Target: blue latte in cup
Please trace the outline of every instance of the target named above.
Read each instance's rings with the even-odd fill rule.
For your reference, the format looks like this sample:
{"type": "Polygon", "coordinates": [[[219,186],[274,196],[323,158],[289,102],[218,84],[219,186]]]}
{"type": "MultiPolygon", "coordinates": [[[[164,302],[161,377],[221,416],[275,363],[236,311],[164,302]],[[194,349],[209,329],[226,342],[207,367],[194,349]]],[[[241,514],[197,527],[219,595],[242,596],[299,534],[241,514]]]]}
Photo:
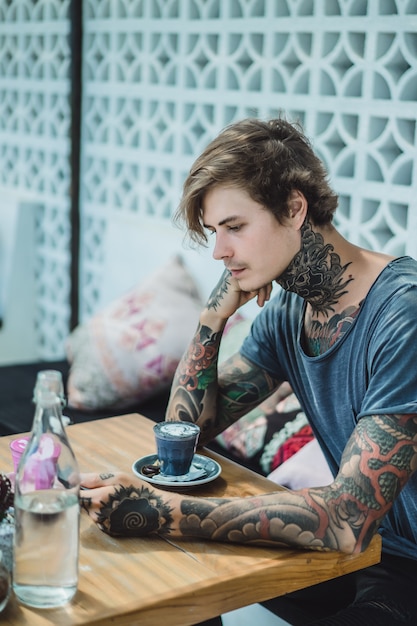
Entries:
{"type": "Polygon", "coordinates": [[[161,476],[173,476],[177,477],[186,475],[189,472],[196,448],[200,432],[200,428],[195,424],[187,422],[175,421],[167,421],[158,423],[153,427],[154,431],[161,476]]]}

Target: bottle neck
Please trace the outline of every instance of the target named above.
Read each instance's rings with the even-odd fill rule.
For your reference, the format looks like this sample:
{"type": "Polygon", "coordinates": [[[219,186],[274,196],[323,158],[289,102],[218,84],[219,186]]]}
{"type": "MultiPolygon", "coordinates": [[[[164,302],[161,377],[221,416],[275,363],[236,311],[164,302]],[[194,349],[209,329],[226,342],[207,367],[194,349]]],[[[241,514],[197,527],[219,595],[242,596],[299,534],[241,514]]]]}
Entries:
{"type": "Polygon", "coordinates": [[[61,420],[62,409],[59,399],[55,394],[38,396],[31,435],[19,465],[16,480],[16,489],[19,494],[28,493],[32,491],[47,489],[61,489],[74,490],[74,494],[78,493],[80,480],[78,465],[61,420]]]}
{"type": "Polygon", "coordinates": [[[41,433],[49,432],[61,437],[64,435],[64,429],[62,421],[62,411],[61,404],[58,398],[56,396],[56,400],[51,402],[39,401],[36,406],[32,431],[34,432],[41,433]]]}

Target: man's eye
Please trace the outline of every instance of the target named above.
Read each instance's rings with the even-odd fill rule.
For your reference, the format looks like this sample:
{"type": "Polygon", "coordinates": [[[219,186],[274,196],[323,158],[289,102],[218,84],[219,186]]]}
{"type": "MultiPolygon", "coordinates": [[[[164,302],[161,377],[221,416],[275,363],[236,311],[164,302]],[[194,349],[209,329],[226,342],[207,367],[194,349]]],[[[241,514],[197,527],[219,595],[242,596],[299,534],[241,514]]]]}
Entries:
{"type": "Polygon", "coordinates": [[[241,225],[236,225],[238,226],[229,226],[228,229],[230,231],[236,232],[240,230],[241,229],[241,225]]]}

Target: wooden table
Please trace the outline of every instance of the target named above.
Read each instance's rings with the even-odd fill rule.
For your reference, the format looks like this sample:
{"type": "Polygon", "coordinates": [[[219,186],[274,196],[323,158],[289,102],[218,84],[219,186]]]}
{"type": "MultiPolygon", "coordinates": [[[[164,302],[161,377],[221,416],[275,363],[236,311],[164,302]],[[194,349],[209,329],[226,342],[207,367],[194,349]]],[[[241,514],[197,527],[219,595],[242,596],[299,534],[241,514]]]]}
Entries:
{"type": "MultiPolygon", "coordinates": [[[[321,553],[288,548],[280,549],[260,548],[195,540],[166,540],[159,537],[131,538],[113,538],[101,532],[83,511],[81,518],[79,589],[73,601],[61,609],[38,610],[20,606],[13,597],[0,618],[2,624],[37,626],[74,625],[160,626],[165,623],[171,626],[187,626],[235,609],[327,580],[378,562],[380,557],[380,537],[375,537],[370,546],[363,554],[353,556],[336,553],[321,553]]],[[[68,434],[82,471],[131,470],[132,463],[138,458],[155,450],[151,421],[136,414],[69,426],[68,434]]],[[[213,482],[188,492],[204,496],[245,496],[277,490],[277,485],[259,475],[204,449],[205,454],[219,460],[223,473],[213,482]]],[[[2,437],[0,441],[0,469],[9,472],[12,466],[8,445],[11,437],[2,437]]]]}

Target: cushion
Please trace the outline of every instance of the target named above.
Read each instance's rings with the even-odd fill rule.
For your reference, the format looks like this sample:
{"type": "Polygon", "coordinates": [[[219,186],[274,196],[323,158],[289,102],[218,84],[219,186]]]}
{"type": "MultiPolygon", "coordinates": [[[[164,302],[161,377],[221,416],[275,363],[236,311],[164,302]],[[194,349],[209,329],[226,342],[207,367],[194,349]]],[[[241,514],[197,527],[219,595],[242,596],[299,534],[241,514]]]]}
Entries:
{"type": "Polygon", "coordinates": [[[303,446],[284,462],[275,468],[268,476],[269,479],[280,485],[294,490],[297,489],[324,486],[330,484],[333,480],[332,474],[325,458],[316,439],[314,438],[303,446]]]}
{"type": "Polygon", "coordinates": [[[71,333],[67,341],[67,353],[70,369],[67,385],[68,403],[70,407],[91,411],[108,407],[125,407],[141,401],[170,386],[178,363],[195,331],[201,309],[203,305],[193,280],[179,256],[175,256],[142,282],[108,305],[71,333]]]}

